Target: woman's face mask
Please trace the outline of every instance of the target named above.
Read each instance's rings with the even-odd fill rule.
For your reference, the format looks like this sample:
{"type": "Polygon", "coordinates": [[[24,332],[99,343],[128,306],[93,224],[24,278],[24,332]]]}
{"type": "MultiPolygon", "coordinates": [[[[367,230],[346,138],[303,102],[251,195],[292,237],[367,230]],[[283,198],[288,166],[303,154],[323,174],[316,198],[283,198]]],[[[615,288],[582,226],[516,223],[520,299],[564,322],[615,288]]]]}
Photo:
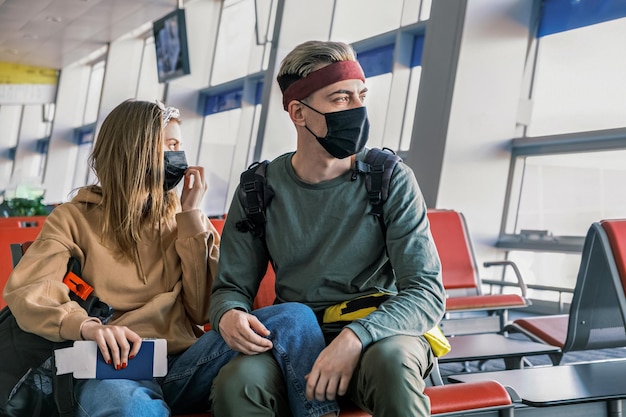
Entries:
{"type": "Polygon", "coordinates": [[[166,192],[174,189],[183,178],[188,167],[184,151],[164,151],[164,167],[165,171],[164,180],[164,189],[166,192]]]}
{"type": "Polygon", "coordinates": [[[322,113],[301,101],[305,106],[318,113],[325,116],[327,128],[327,133],[325,137],[319,137],[313,133],[305,124],[305,128],[313,135],[329,154],[338,159],[342,159],[360,152],[365,146],[367,142],[369,133],[369,122],[365,106],[352,109],[326,113],[322,113]]]}

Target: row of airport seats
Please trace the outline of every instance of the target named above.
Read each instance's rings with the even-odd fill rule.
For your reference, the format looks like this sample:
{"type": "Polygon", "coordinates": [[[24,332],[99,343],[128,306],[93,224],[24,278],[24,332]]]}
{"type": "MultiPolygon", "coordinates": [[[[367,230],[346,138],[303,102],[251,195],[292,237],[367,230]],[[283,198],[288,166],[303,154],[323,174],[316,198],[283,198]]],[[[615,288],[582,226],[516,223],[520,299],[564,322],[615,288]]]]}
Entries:
{"type": "Polygon", "coordinates": [[[525,335],[532,340],[556,348],[551,355],[553,366],[545,366],[469,374],[449,375],[448,383],[471,383],[490,380],[509,386],[520,396],[520,407],[531,410],[549,410],[547,415],[585,415],[620,417],[624,415],[624,405],[626,399],[626,278],[626,218],[594,222],[590,227],[586,236],[572,301],[568,314],[519,318],[504,327],[504,334],[517,333],[525,335]],[[585,351],[592,355],[600,349],[612,348],[616,354],[614,359],[590,360],[566,364],[561,363],[564,353],[585,351]]]}
{"type": "MultiPolygon", "coordinates": [[[[512,308],[521,308],[529,305],[525,295],[525,286],[517,268],[511,261],[504,261],[485,263],[485,266],[503,265],[512,267],[516,274],[520,294],[483,294],[477,268],[465,219],[461,213],[451,210],[428,210],[431,228],[443,265],[443,279],[447,294],[446,318],[442,323],[442,328],[447,335],[492,331],[500,331],[507,321],[507,311],[512,308]],[[485,317],[478,319],[477,317],[463,318],[461,314],[476,311],[485,312],[485,317]]],[[[45,216],[0,218],[0,288],[3,288],[12,268],[9,250],[10,244],[32,240],[36,238],[45,220],[45,216]]],[[[212,219],[220,233],[224,219],[212,219]]],[[[4,300],[0,298],[0,308],[5,305],[4,300]]]]}
{"type": "Polygon", "coordinates": [[[505,332],[522,333],[533,340],[559,347],[561,351],[551,356],[554,365],[558,365],[564,353],[578,351],[626,346],[626,299],[624,290],[626,282],[626,220],[605,220],[593,224],[587,234],[571,307],[568,314],[521,318],[505,326],[505,332]]]}
{"type": "MultiPolygon", "coordinates": [[[[496,294],[483,294],[481,288],[467,227],[462,214],[452,210],[429,210],[428,214],[434,239],[442,261],[444,285],[448,293],[446,318],[441,328],[448,329],[446,320],[456,320],[451,317],[453,311],[482,311],[486,316],[497,315],[495,329],[504,330],[496,334],[486,333],[482,323],[478,328],[478,333],[451,337],[453,360],[463,360],[469,336],[483,351],[483,357],[498,356],[481,342],[481,338],[498,336],[507,341],[506,333],[522,332],[532,338],[534,344],[552,348],[551,354],[554,364],[558,364],[563,353],[573,350],[625,346],[626,303],[623,288],[626,266],[626,220],[607,220],[592,224],[585,241],[580,269],[570,313],[566,315],[519,319],[509,324],[502,316],[509,309],[528,305],[525,295],[525,286],[517,268],[509,263],[501,262],[496,264],[514,267],[520,294],[515,297],[500,297],[496,294]],[[550,326],[538,331],[542,322],[550,326]],[[489,298],[500,301],[489,304],[489,298]],[[460,301],[450,302],[458,297],[460,301]]],[[[436,377],[432,379],[436,386],[428,387],[427,393],[431,399],[434,415],[451,415],[479,410],[492,415],[512,414],[514,400],[519,399],[527,406],[540,406],[581,402],[608,401],[611,416],[621,416],[621,398],[626,397],[622,374],[626,371],[626,360],[613,363],[586,363],[579,366],[562,366],[522,369],[451,376],[448,381],[464,383],[443,385],[443,381],[436,377]],[[575,378],[577,383],[573,385],[558,378],[575,378]],[[538,391],[544,394],[538,399],[534,396],[538,391]]],[[[272,304],[274,298],[274,273],[270,266],[255,300],[255,307],[272,304]]],[[[36,226],[31,218],[14,221],[28,222],[34,227],[20,235],[11,234],[13,241],[25,241],[24,236],[35,233],[36,226]]],[[[364,416],[369,415],[353,407],[342,409],[342,416],[364,416]]],[[[221,234],[224,219],[211,219],[221,234]]],[[[526,355],[524,349],[518,349],[519,357],[526,355]]],[[[471,324],[471,319],[461,317],[462,321],[471,324]]]]}
{"type": "MultiPolygon", "coordinates": [[[[478,414],[488,416],[512,416],[514,403],[517,399],[516,393],[499,383],[491,381],[482,381],[475,383],[451,385],[443,385],[438,372],[437,368],[428,382],[432,385],[427,387],[425,392],[431,401],[431,414],[439,416],[454,416],[478,414]]],[[[268,265],[268,269],[255,299],[254,306],[258,308],[273,303],[275,298],[274,286],[275,278],[271,265],[268,265]]],[[[370,415],[349,402],[342,403],[341,416],[346,417],[366,417],[370,415]]],[[[12,247],[13,263],[17,263],[31,242],[18,238],[19,243],[13,242],[12,247]]],[[[220,234],[223,230],[224,218],[210,219],[220,234]]],[[[211,417],[210,413],[187,415],[185,417],[211,417]]],[[[208,324],[205,328],[209,328],[208,324]]]]}

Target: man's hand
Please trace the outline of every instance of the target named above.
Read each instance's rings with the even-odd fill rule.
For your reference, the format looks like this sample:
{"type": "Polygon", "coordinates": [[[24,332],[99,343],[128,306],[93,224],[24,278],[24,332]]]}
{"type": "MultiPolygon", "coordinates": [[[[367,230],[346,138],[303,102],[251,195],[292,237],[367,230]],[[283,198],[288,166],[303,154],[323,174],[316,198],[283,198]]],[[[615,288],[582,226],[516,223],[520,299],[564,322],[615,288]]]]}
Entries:
{"type": "Polygon", "coordinates": [[[221,335],[229,347],[234,350],[249,355],[261,353],[272,349],[273,345],[271,341],[261,336],[267,336],[271,333],[255,316],[239,310],[233,309],[224,313],[219,322],[219,330],[221,335]]]}
{"type": "Polygon", "coordinates": [[[320,354],[315,362],[311,371],[305,378],[307,382],[306,389],[306,397],[310,400],[314,399],[319,401],[328,400],[334,400],[337,395],[345,395],[347,391],[351,378],[360,358],[362,348],[362,344],[360,340],[351,330],[344,328],[341,332],[320,354]]]}

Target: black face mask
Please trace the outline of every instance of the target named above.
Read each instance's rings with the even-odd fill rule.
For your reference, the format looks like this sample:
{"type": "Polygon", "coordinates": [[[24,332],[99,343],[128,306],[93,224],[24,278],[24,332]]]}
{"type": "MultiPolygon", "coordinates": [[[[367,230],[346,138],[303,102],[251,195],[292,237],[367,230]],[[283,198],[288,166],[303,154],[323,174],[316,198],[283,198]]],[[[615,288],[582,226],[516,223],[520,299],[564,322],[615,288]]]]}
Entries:
{"type": "Polygon", "coordinates": [[[183,178],[186,170],[188,167],[184,151],[164,151],[164,190],[169,191],[176,187],[183,178]]]}
{"type": "Polygon", "coordinates": [[[365,106],[352,109],[328,113],[322,113],[303,102],[300,102],[316,112],[325,116],[327,128],[327,133],[325,137],[319,137],[313,133],[305,124],[305,128],[313,135],[329,154],[338,159],[342,159],[360,152],[365,146],[368,140],[369,128],[369,122],[365,106]]]}

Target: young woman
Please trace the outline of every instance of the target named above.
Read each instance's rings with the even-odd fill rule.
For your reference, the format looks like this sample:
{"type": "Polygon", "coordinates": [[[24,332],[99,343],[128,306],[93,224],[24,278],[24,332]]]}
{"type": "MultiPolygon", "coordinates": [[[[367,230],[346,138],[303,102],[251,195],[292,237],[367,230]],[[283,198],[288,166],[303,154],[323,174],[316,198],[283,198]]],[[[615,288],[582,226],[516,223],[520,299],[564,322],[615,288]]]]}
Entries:
{"type": "MultiPolygon", "coordinates": [[[[230,349],[216,332],[202,332],[201,325],[208,323],[211,288],[217,268],[220,237],[199,206],[207,188],[202,167],[187,165],[181,146],[180,115],[178,109],[151,102],[128,100],[116,107],[103,121],[89,162],[98,179],[97,184],[81,188],[70,202],[58,206],[48,217],[40,234],[14,270],[4,291],[4,296],[22,329],[54,341],[91,340],[96,342],[105,360],[117,371],[126,368],[140,350],[143,338],[162,338],[167,340],[169,364],[167,377],[152,380],[94,379],[77,380],[74,385],[77,416],[167,416],[172,414],[207,410],[213,379],[221,367],[239,353],[251,355],[271,350],[279,345],[302,352],[321,350],[324,339],[308,336],[304,344],[297,333],[289,331],[273,332],[273,328],[295,329],[295,323],[309,329],[315,322],[315,316],[308,308],[298,304],[284,304],[263,309],[249,319],[254,332],[242,336],[236,350],[230,349]],[[93,294],[113,308],[113,315],[108,322],[92,317],[68,296],[69,291],[63,280],[70,256],[79,260],[83,277],[94,289],[93,294]],[[182,193],[178,196],[176,186],[182,179],[182,193]]],[[[305,379],[296,364],[295,373],[285,372],[286,377],[305,379]]]]}

